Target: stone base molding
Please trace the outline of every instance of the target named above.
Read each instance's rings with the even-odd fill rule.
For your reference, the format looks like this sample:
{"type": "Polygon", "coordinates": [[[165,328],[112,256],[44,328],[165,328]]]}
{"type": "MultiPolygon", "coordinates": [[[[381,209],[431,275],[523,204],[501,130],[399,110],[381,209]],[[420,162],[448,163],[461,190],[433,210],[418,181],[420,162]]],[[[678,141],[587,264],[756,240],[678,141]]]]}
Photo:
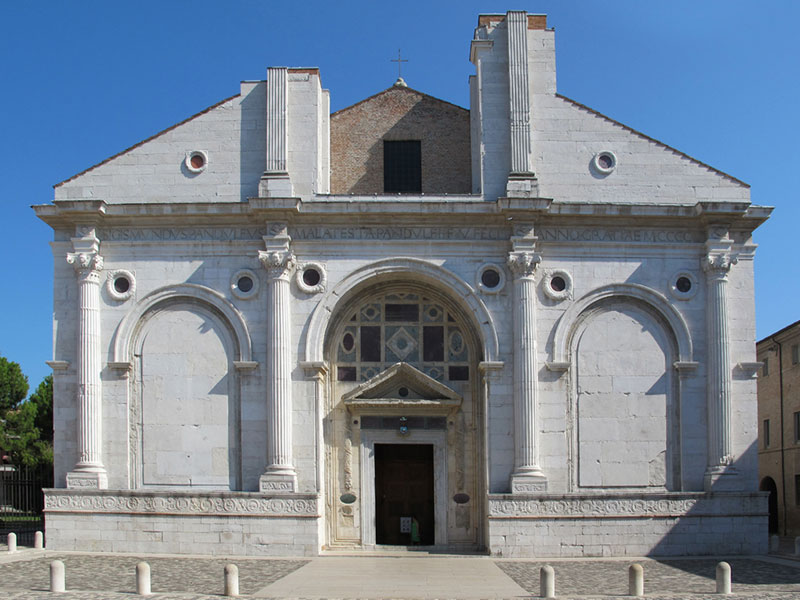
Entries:
{"type": "Polygon", "coordinates": [[[66,482],[67,488],[79,490],[90,489],[102,489],[107,488],[108,484],[107,479],[107,472],[99,470],[97,471],[73,471],[66,474],[66,482]]]}
{"type": "Polygon", "coordinates": [[[262,474],[259,479],[259,491],[264,494],[295,494],[297,486],[297,479],[296,474],[292,471],[282,472],[278,469],[268,469],[266,473],[262,474]]]}
{"type": "Polygon", "coordinates": [[[714,493],[689,493],[627,494],[542,494],[526,497],[516,494],[490,495],[488,504],[489,548],[493,556],[518,557],[642,556],[649,555],[660,556],[726,554],[758,554],[767,552],[767,495],[759,492],[747,493],[718,492],[714,493]]]}
{"type": "Polygon", "coordinates": [[[258,493],[240,492],[193,492],[125,490],[91,490],[45,489],[45,511],[49,516],[56,513],[156,514],[167,515],[286,517],[314,519],[320,517],[317,494],[300,494],[282,495],[278,498],[258,493]]]}

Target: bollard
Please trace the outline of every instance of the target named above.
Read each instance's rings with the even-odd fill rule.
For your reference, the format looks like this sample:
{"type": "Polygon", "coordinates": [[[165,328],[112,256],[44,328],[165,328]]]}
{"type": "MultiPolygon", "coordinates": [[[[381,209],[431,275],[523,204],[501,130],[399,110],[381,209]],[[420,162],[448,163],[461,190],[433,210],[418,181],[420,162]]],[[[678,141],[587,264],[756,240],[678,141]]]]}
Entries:
{"type": "Polygon", "coordinates": [[[9,553],[14,553],[17,549],[17,538],[15,533],[9,533],[7,536],[7,548],[9,553]]]}
{"type": "Polygon", "coordinates": [[[729,564],[723,561],[724,562],[719,562],[716,568],[716,594],[731,594],[731,568],[729,564]]]}
{"type": "Polygon", "coordinates": [[[150,567],[147,562],[139,562],[136,566],[136,584],[137,594],[142,595],[151,595],[151,580],[150,567]]]}
{"type": "Polygon", "coordinates": [[[633,564],[629,567],[628,580],[628,596],[640,597],[644,595],[643,567],[639,564],[633,564]]]}
{"type": "Polygon", "coordinates": [[[59,560],[55,560],[50,563],[50,592],[66,592],[65,583],[65,567],[63,562],[59,560]]]}
{"type": "Polygon", "coordinates": [[[795,555],[800,555],[800,537],[796,537],[795,539],[794,550],[795,555]]]}
{"type": "Polygon", "coordinates": [[[234,564],[227,564],[224,568],[224,596],[239,596],[239,576],[238,567],[234,564]]]}
{"type": "Polygon", "coordinates": [[[770,548],[770,552],[777,552],[779,549],[780,539],[778,535],[774,535],[770,536],[770,542],[769,544],[770,548]]]}
{"type": "Polygon", "coordinates": [[[36,531],[34,537],[34,549],[44,549],[44,537],[42,531],[36,531]]]}
{"type": "Polygon", "coordinates": [[[540,596],[544,598],[555,598],[555,578],[554,569],[548,565],[540,568],[540,596]]]}

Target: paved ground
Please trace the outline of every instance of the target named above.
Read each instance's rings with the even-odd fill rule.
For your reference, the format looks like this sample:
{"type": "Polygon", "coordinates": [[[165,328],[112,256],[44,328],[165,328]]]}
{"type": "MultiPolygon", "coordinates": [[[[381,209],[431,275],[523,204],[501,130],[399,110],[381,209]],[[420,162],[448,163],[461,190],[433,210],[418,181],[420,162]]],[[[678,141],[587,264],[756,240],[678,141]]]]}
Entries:
{"type": "MultiPolygon", "coordinates": [[[[214,559],[210,558],[59,553],[25,550],[14,555],[0,551],[0,598],[12,600],[57,599],[74,600],[128,600],[141,597],[135,594],[135,564],[144,559],[151,565],[153,597],[159,600],[219,600],[223,591],[223,567],[229,561],[239,566],[241,594],[249,597],[326,599],[385,598],[423,599],[444,598],[473,599],[530,598],[539,592],[539,568],[545,564],[553,566],[556,576],[556,593],[559,598],[601,599],[618,598],[627,593],[627,570],[632,560],[556,559],[545,562],[530,560],[496,559],[480,556],[451,556],[402,553],[377,556],[327,556],[311,559],[214,559]],[[68,593],[49,593],[49,562],[57,559],[66,563],[68,593]]],[[[644,568],[646,596],[652,599],[715,598],[714,572],[718,558],[666,560],[638,559],[644,568]]],[[[760,600],[800,598],[800,562],[773,557],[728,559],[732,569],[734,598],[760,600]]]]}

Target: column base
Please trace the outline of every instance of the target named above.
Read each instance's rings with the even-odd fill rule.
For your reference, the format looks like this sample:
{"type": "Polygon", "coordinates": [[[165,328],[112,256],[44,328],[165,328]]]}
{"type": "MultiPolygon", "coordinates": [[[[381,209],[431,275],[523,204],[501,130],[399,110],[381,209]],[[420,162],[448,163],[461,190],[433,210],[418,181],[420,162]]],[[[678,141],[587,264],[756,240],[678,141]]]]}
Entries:
{"type": "Polygon", "coordinates": [[[293,468],[287,467],[269,469],[259,477],[259,490],[262,493],[275,494],[292,494],[297,492],[297,481],[296,474],[293,468]]]}
{"type": "Polygon", "coordinates": [[[742,490],[742,483],[740,474],[734,467],[728,466],[718,466],[714,467],[709,467],[704,474],[704,491],[738,491],[742,490]]]}
{"type": "Polygon", "coordinates": [[[108,489],[107,473],[103,469],[92,471],[73,471],[66,474],[66,487],[69,489],[108,489]]]}
{"type": "Polygon", "coordinates": [[[529,469],[521,470],[512,474],[510,484],[510,490],[512,494],[524,494],[540,492],[547,492],[547,479],[540,469],[535,469],[529,469]]]}
{"type": "Polygon", "coordinates": [[[538,197],[538,181],[533,173],[510,173],[506,189],[506,197],[511,198],[534,198],[538,197]]]}
{"type": "Polygon", "coordinates": [[[293,187],[288,173],[264,173],[261,178],[259,184],[259,196],[264,198],[268,197],[285,198],[290,198],[294,196],[293,191],[293,187]]]}

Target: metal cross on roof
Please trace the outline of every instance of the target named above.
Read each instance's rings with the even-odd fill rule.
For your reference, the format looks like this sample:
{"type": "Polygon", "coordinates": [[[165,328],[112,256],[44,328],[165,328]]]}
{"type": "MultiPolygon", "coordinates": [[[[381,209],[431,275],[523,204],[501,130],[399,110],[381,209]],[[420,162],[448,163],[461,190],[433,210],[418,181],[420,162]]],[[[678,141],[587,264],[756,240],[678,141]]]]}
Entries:
{"type": "Polygon", "coordinates": [[[403,62],[409,62],[408,59],[402,59],[401,56],[401,52],[399,48],[398,50],[398,58],[396,59],[391,59],[390,62],[397,62],[398,64],[398,79],[402,79],[401,72],[401,67],[403,62]]]}

